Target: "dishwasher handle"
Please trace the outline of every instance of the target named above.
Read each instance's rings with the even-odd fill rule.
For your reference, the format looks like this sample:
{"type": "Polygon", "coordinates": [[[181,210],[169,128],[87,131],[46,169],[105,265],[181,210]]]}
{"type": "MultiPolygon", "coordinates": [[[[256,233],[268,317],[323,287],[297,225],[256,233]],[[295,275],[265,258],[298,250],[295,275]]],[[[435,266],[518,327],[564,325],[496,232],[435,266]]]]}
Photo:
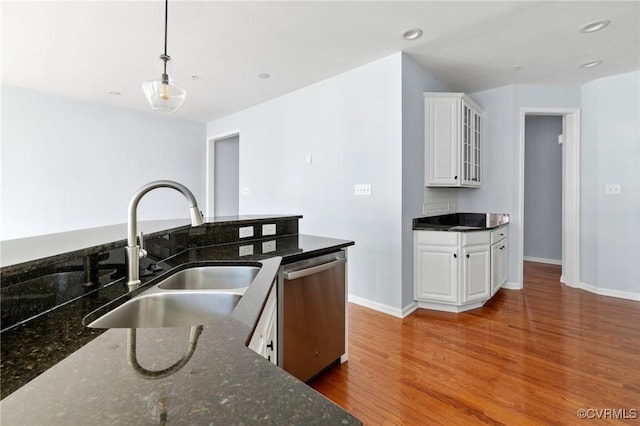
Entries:
{"type": "Polygon", "coordinates": [[[292,280],[300,278],[317,273],[327,270],[339,265],[346,263],[346,258],[342,257],[343,258],[338,258],[332,261],[315,266],[303,269],[292,271],[286,271],[283,273],[285,280],[292,280]]]}

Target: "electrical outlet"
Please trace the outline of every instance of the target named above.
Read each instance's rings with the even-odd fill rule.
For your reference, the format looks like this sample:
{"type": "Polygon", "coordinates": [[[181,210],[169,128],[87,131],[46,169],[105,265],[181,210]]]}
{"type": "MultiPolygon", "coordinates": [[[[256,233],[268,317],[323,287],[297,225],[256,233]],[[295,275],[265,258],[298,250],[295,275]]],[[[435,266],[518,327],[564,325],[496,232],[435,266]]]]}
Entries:
{"type": "Polygon", "coordinates": [[[244,238],[251,237],[254,235],[254,231],[253,226],[246,226],[248,227],[243,227],[239,228],[239,238],[244,238]]]}
{"type": "Polygon", "coordinates": [[[239,249],[239,256],[242,256],[253,255],[253,245],[246,245],[244,246],[240,246],[239,249]]]}
{"type": "Polygon", "coordinates": [[[621,185],[619,184],[606,184],[605,187],[605,194],[608,195],[617,195],[621,194],[621,185]]]}
{"type": "Polygon", "coordinates": [[[272,241],[267,241],[262,243],[262,254],[272,252],[276,250],[276,241],[274,240],[270,240],[272,241]]]}
{"type": "Polygon", "coordinates": [[[262,234],[263,236],[274,235],[276,234],[276,225],[274,224],[263,224],[262,227],[262,234]]]}
{"type": "Polygon", "coordinates": [[[371,184],[355,184],[354,194],[357,196],[370,196],[371,194],[371,184]]]}

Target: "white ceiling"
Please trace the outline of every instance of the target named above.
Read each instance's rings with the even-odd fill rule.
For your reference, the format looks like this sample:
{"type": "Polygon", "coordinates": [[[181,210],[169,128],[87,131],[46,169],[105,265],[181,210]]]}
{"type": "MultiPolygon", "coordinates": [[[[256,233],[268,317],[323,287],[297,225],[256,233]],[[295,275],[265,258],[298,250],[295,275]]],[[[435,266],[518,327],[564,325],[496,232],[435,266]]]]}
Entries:
{"type": "MultiPolygon", "coordinates": [[[[169,0],[168,54],[173,57],[173,80],[188,91],[187,100],[176,116],[203,122],[224,116],[402,50],[455,91],[472,92],[514,83],[578,85],[602,77],[640,69],[640,1],[555,1],[551,2],[525,1],[407,1],[323,1],[247,2],[191,1],[169,0]],[[579,34],[579,26],[598,19],[610,19],[611,25],[597,33],[579,34]],[[425,33],[419,40],[405,41],[400,35],[410,27],[421,27],[425,33]],[[584,69],[578,65],[598,58],[605,62],[599,67],[584,69]],[[258,79],[259,73],[270,73],[271,79],[258,79]]],[[[135,2],[107,1],[35,2],[2,0],[2,83],[101,103],[149,111],[140,86],[142,81],[159,78],[160,68],[158,57],[163,49],[164,1],[135,2]],[[108,94],[113,91],[121,92],[121,97],[108,94]]]]}

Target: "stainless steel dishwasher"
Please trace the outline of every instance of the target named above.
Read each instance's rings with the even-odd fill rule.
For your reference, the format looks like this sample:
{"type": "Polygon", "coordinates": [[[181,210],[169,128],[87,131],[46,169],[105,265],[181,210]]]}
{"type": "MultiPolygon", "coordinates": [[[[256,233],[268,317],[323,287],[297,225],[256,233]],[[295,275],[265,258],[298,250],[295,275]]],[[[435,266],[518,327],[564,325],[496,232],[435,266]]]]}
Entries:
{"type": "Polygon", "coordinates": [[[346,284],[345,280],[346,264],[346,254],[343,250],[286,265],[281,268],[280,286],[278,298],[279,349],[279,365],[285,370],[302,381],[306,381],[345,355],[346,311],[346,284]]]}

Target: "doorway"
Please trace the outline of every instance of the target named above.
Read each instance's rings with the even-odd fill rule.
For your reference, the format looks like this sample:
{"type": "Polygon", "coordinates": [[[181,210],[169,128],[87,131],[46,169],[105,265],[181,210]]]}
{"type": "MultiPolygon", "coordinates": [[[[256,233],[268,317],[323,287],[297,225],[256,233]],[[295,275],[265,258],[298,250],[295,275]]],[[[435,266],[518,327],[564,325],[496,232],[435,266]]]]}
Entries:
{"type": "Polygon", "coordinates": [[[562,172],[563,162],[562,135],[563,121],[562,116],[544,115],[527,115],[525,119],[524,216],[523,228],[524,232],[524,247],[523,260],[558,265],[562,265],[562,172]]]}
{"type": "Polygon", "coordinates": [[[518,218],[521,225],[519,231],[518,263],[519,267],[519,282],[524,284],[525,236],[526,219],[525,214],[525,171],[526,163],[525,158],[526,118],[533,116],[553,116],[561,118],[562,122],[561,167],[561,239],[560,260],[562,271],[560,281],[572,287],[579,287],[580,256],[580,109],[554,108],[522,108],[520,124],[520,146],[519,211],[518,218]]]}
{"type": "Polygon", "coordinates": [[[236,216],[239,214],[239,148],[240,136],[239,132],[234,132],[229,134],[209,139],[207,146],[207,169],[206,167],[207,183],[206,187],[207,195],[207,217],[236,216]]]}

